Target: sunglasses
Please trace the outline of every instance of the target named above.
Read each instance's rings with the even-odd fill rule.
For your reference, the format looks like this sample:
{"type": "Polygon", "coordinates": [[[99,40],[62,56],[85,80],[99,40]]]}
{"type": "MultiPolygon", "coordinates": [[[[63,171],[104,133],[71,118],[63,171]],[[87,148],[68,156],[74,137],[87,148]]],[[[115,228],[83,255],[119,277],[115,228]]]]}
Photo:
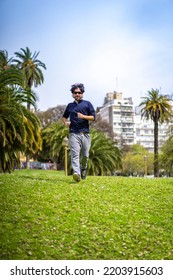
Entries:
{"type": "Polygon", "coordinates": [[[79,91],[80,92],[73,92],[73,94],[83,94],[83,93],[79,91]]]}

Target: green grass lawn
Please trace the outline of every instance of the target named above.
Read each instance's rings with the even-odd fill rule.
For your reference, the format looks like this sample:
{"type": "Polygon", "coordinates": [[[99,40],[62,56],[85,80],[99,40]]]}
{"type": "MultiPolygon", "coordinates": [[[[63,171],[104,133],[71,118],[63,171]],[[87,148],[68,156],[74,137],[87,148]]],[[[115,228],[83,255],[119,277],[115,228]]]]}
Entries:
{"type": "Polygon", "coordinates": [[[38,170],[17,170],[11,174],[0,174],[0,207],[1,231],[0,259],[12,260],[16,259],[21,260],[42,260],[46,259],[51,260],[57,259],[61,260],[65,259],[70,260],[122,260],[173,260],[173,178],[160,178],[156,179],[111,177],[100,177],[88,176],[85,180],[78,183],[74,182],[71,176],[66,177],[63,172],[38,170]]]}

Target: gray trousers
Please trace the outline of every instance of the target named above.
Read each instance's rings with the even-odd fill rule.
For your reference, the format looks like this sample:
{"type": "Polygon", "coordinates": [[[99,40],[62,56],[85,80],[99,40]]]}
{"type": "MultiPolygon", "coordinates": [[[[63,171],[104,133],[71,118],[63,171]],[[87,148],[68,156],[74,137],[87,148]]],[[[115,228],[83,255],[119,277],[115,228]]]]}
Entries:
{"type": "Polygon", "coordinates": [[[73,171],[73,173],[81,174],[81,169],[86,169],[87,167],[88,160],[89,156],[90,142],[90,135],[87,133],[80,133],[76,134],[74,133],[70,133],[69,136],[69,141],[71,157],[71,163],[73,171]]]}

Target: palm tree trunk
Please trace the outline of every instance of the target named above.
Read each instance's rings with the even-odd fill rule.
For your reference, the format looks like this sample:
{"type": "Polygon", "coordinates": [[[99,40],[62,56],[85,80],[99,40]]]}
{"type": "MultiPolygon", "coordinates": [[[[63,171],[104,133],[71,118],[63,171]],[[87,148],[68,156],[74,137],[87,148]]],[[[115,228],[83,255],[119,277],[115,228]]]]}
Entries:
{"type": "Polygon", "coordinates": [[[154,121],[154,177],[159,177],[159,169],[158,154],[158,118],[156,117],[154,121]]]}
{"type": "MultiPolygon", "coordinates": [[[[26,155],[26,169],[30,169],[30,162],[29,164],[30,156],[28,155],[26,155]]],[[[30,111],[31,110],[30,106],[31,108],[30,103],[28,99],[27,105],[27,109],[30,111]]],[[[29,96],[31,91],[31,86],[27,87],[29,88],[28,92],[29,96]]]]}
{"type": "Polygon", "coordinates": [[[30,161],[29,163],[30,158],[28,154],[26,157],[26,169],[30,169],[30,161]]]}

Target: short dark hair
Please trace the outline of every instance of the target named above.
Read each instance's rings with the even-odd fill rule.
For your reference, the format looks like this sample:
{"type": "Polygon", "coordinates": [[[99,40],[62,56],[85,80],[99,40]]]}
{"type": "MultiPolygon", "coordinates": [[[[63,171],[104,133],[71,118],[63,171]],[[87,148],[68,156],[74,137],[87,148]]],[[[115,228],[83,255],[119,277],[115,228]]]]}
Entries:
{"type": "Polygon", "coordinates": [[[76,83],[72,85],[70,91],[73,93],[75,89],[79,88],[82,93],[86,92],[85,91],[84,85],[81,83],[76,83]]]}

